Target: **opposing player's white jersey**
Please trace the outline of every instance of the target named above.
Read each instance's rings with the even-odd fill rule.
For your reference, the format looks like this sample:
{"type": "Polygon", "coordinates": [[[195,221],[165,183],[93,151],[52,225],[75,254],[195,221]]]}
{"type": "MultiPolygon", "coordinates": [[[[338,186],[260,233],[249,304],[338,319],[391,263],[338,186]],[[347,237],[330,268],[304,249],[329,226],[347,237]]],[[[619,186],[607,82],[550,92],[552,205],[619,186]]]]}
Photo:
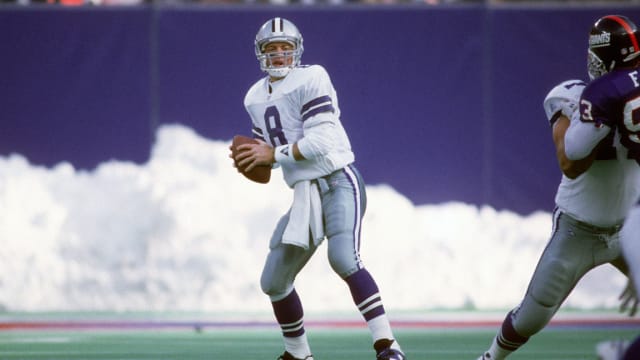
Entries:
{"type": "Polygon", "coordinates": [[[336,92],[326,71],[321,65],[295,67],[284,79],[271,84],[268,77],[261,79],[250,88],[244,99],[244,105],[252,120],[254,137],[261,139],[275,147],[282,145],[295,143],[312,133],[316,136],[306,138],[305,146],[298,144],[301,153],[308,159],[289,164],[281,164],[285,180],[290,187],[300,180],[309,180],[327,175],[353,162],[354,157],[349,140],[340,120],[340,113],[336,92]],[[320,149],[315,154],[314,149],[320,149]]]}
{"type": "Polygon", "coordinates": [[[617,157],[606,160],[595,160],[589,169],[575,179],[571,179],[563,175],[556,196],[556,205],[564,212],[579,220],[593,225],[605,227],[620,223],[634,204],[639,195],[638,186],[640,182],[640,168],[634,160],[626,159],[626,149],[612,148],[617,157]]]}
{"type": "MultiPolygon", "coordinates": [[[[593,225],[606,227],[618,224],[623,220],[639,195],[640,173],[640,167],[637,162],[629,157],[627,149],[620,144],[620,134],[617,130],[612,132],[600,142],[596,159],[588,170],[576,178],[571,179],[563,175],[557,191],[555,200],[559,209],[576,219],[593,225]]],[[[551,123],[559,111],[569,117],[573,111],[577,110],[581,95],[586,85],[579,80],[568,80],[553,88],[545,100],[544,106],[547,117],[551,123]]],[[[571,121],[580,121],[575,119],[571,121]]]]}

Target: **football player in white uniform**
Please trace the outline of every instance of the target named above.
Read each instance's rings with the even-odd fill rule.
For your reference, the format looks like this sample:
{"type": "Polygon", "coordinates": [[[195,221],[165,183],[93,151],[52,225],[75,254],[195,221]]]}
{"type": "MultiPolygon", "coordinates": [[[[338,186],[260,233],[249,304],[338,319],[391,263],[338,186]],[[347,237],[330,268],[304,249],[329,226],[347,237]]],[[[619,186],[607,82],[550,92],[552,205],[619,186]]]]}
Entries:
{"type": "Polygon", "coordinates": [[[303,50],[303,38],[294,24],[286,19],[276,17],[264,23],[256,35],[255,52],[262,70],[268,74],[249,89],[244,100],[245,107],[252,120],[254,138],[260,140],[260,144],[246,144],[238,147],[239,154],[235,158],[239,167],[249,171],[257,165],[281,166],[285,182],[294,190],[294,200],[291,208],[279,221],[271,238],[269,251],[261,278],[261,287],[270,298],[275,316],[281,328],[284,340],[285,352],[278,358],[284,360],[313,359],[303,323],[303,307],[294,286],[295,277],[314,253],[321,241],[326,237],[328,244],[328,256],[331,267],[347,284],[355,304],[366,321],[372,336],[377,359],[402,360],[405,356],[394,337],[375,281],[364,267],[360,257],[360,227],[366,204],[365,183],[353,164],[354,157],[349,140],[341,122],[337,96],[327,72],[320,65],[302,66],[300,60],[303,50]]]}
{"type": "MultiPolygon", "coordinates": [[[[592,152],[598,152],[602,142],[614,136],[618,154],[637,167],[634,174],[640,166],[640,128],[639,124],[640,104],[640,30],[628,17],[620,15],[606,15],[597,20],[591,30],[589,38],[588,58],[589,72],[592,81],[581,96],[579,112],[575,113],[565,137],[566,153],[569,159],[578,160],[588,158],[592,152]]],[[[628,215],[625,226],[621,233],[622,250],[631,270],[631,277],[635,284],[628,293],[635,295],[635,291],[640,285],[640,240],[637,235],[640,230],[640,210],[637,205],[628,215]]],[[[599,357],[604,360],[635,359],[640,358],[640,337],[634,341],[624,355],[624,347],[603,343],[597,347],[599,357]]],[[[634,187],[640,187],[640,181],[632,175],[634,187]]],[[[637,193],[629,193],[629,200],[637,200],[637,193]]],[[[631,301],[623,299],[623,307],[631,301]]],[[[635,312],[636,298],[631,311],[635,312]]]]}
{"type": "Polygon", "coordinates": [[[626,215],[640,193],[636,185],[640,180],[640,167],[614,146],[614,133],[602,141],[602,145],[585,159],[571,160],[565,155],[565,133],[569,127],[572,114],[577,110],[580,96],[587,84],[579,80],[568,80],[554,87],[546,97],[543,104],[546,115],[552,127],[552,134],[558,162],[563,174],[555,197],[556,207],[553,212],[553,227],[551,237],[540,258],[523,300],[517,307],[508,313],[489,348],[477,360],[496,360],[503,359],[526,343],[528,339],[546,326],[578,282],[587,272],[604,263],[611,263],[624,273],[628,271],[619,246],[619,233],[626,215]]]}

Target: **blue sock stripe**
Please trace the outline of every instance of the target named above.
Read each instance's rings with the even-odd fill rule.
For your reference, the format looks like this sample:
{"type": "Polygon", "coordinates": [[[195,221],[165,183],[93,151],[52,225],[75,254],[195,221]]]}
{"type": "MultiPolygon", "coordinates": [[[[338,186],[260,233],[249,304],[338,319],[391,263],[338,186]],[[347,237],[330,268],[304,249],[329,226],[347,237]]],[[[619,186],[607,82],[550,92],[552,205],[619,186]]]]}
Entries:
{"type": "Polygon", "coordinates": [[[284,337],[292,338],[299,337],[305,334],[305,330],[304,327],[301,327],[301,328],[297,330],[283,331],[282,333],[284,337]]]}
{"type": "Polygon", "coordinates": [[[303,326],[303,319],[301,319],[297,321],[296,322],[284,324],[280,324],[280,327],[284,330],[290,331],[292,329],[296,329],[302,326],[303,326]]]}
{"type": "Polygon", "coordinates": [[[367,270],[363,268],[357,271],[345,279],[350,289],[351,293],[353,299],[356,304],[360,304],[365,301],[373,295],[380,293],[376,283],[367,270]]]}
{"type": "Polygon", "coordinates": [[[513,310],[507,314],[507,315],[503,323],[499,334],[496,339],[499,346],[503,348],[509,350],[514,351],[516,350],[527,342],[529,338],[518,334],[513,325],[513,310]]]}
{"type": "Polygon", "coordinates": [[[381,303],[381,298],[379,294],[380,293],[376,293],[371,296],[359,304],[357,306],[360,311],[364,311],[368,308],[373,304],[377,303],[381,303]]]}
{"type": "Polygon", "coordinates": [[[372,277],[366,269],[362,268],[345,279],[350,289],[353,300],[364,318],[368,321],[386,313],[385,312],[379,291],[377,285],[372,277]]]}
{"type": "Polygon", "coordinates": [[[385,314],[385,312],[384,308],[380,302],[379,306],[374,307],[367,311],[362,313],[363,316],[366,321],[369,321],[377,317],[385,314]]]}
{"type": "Polygon", "coordinates": [[[302,318],[301,320],[295,323],[289,324],[281,324],[281,328],[282,332],[285,337],[297,337],[302,335],[305,333],[304,326],[302,318]]]}
{"type": "Polygon", "coordinates": [[[364,314],[368,313],[369,312],[378,307],[382,307],[383,305],[381,299],[377,299],[379,300],[369,305],[368,307],[360,309],[360,311],[364,314]]]}
{"type": "Polygon", "coordinates": [[[523,345],[523,343],[516,342],[512,342],[506,339],[500,334],[497,338],[496,340],[499,346],[507,350],[514,351],[518,349],[519,347],[523,345]]]}
{"type": "Polygon", "coordinates": [[[375,294],[371,296],[359,304],[358,303],[358,308],[364,318],[368,321],[376,317],[385,313],[381,297],[380,297],[379,293],[375,293],[375,294]]]}
{"type": "Polygon", "coordinates": [[[272,303],[275,316],[280,326],[285,337],[295,337],[302,336],[305,332],[303,321],[303,317],[304,315],[302,305],[299,297],[295,289],[291,293],[284,298],[278,301],[272,303]]]}

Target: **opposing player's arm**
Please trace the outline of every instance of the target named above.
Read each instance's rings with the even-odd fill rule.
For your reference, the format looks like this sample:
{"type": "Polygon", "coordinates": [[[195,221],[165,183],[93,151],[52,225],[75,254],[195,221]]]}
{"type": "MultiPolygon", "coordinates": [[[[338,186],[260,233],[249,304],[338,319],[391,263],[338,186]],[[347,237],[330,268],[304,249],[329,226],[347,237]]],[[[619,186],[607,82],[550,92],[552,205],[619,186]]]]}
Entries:
{"type": "Polygon", "coordinates": [[[567,80],[555,86],[547,95],[544,100],[543,105],[547,119],[552,127],[552,135],[556,151],[556,156],[561,170],[565,176],[572,179],[576,178],[590,167],[595,157],[595,152],[590,151],[584,156],[577,158],[572,158],[567,155],[565,139],[568,130],[574,121],[579,121],[579,108],[578,104],[582,93],[586,85],[582,80],[567,80]]]}
{"type": "Polygon", "coordinates": [[[565,151],[565,134],[570,125],[570,120],[564,115],[560,114],[553,124],[553,129],[552,133],[553,139],[556,149],[556,155],[560,168],[564,175],[571,179],[575,179],[589,168],[595,158],[595,151],[585,158],[580,160],[572,160],[567,157],[565,151]]]}
{"type": "Polygon", "coordinates": [[[581,116],[579,112],[575,112],[572,117],[569,127],[565,133],[564,139],[565,153],[567,158],[571,160],[581,160],[594,155],[598,145],[610,132],[611,128],[605,125],[598,126],[593,122],[582,121],[581,116]]]}
{"type": "Polygon", "coordinates": [[[635,316],[637,312],[640,302],[637,292],[635,288],[633,279],[627,270],[626,274],[628,278],[627,284],[623,290],[620,294],[618,298],[621,302],[619,309],[620,313],[627,313],[631,317],[635,316]]]}

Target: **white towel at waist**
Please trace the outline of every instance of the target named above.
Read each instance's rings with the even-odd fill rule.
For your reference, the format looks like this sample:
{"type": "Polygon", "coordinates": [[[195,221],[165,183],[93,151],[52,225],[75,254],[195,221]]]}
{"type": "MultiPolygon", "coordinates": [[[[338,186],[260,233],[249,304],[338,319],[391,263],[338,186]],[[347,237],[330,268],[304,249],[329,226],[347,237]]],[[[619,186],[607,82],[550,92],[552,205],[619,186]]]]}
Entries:
{"type": "Polygon", "coordinates": [[[283,234],[282,243],[298,246],[308,250],[309,247],[309,231],[311,231],[312,238],[315,245],[319,245],[324,238],[322,208],[321,198],[317,186],[312,186],[309,180],[297,182],[294,186],[294,193],[293,202],[289,216],[289,221],[283,234]]]}

